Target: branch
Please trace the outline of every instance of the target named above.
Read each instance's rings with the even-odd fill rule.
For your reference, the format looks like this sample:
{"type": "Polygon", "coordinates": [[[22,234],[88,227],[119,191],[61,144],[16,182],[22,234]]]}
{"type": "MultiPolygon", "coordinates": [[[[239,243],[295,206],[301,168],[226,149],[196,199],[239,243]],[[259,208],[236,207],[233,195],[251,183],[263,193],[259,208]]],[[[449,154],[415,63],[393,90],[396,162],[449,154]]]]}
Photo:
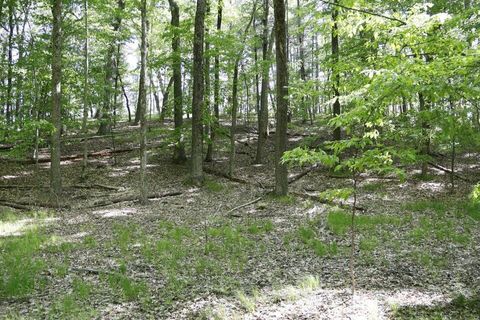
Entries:
{"type": "Polygon", "coordinates": [[[242,208],[253,204],[258,202],[263,198],[261,197],[260,197],[256,199],[244,204],[240,205],[229,210],[226,214],[227,215],[237,210],[242,208]]]}
{"type": "Polygon", "coordinates": [[[322,2],[330,5],[337,6],[344,9],[362,13],[379,17],[400,23],[401,25],[405,25],[408,24],[404,21],[393,17],[387,16],[381,14],[366,10],[362,9],[358,9],[350,7],[345,6],[337,3],[329,2],[331,1],[319,0],[322,2]]]}

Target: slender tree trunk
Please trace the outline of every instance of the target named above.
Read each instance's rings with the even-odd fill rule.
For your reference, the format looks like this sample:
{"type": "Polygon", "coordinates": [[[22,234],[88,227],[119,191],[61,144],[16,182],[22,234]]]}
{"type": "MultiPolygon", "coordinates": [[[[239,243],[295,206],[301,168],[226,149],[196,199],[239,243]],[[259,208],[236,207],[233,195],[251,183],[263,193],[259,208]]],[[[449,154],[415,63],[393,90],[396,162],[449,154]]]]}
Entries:
{"type": "MultiPolygon", "coordinates": [[[[300,64],[299,73],[300,78],[303,84],[305,84],[306,80],[305,56],[304,39],[304,33],[302,23],[302,15],[300,12],[300,0],[297,0],[297,9],[298,13],[297,22],[298,31],[299,55],[300,64]]],[[[306,106],[306,101],[304,95],[301,98],[301,106],[300,106],[302,114],[302,122],[305,123],[307,122],[307,113],[311,117],[310,107],[306,106]]]]}
{"type": "Polygon", "coordinates": [[[122,92],[125,99],[126,104],[125,105],[127,110],[128,116],[128,122],[131,123],[132,121],[131,111],[130,106],[129,99],[124,85],[122,79],[121,74],[119,69],[118,71],[118,76],[122,92]]]}
{"type": "MultiPolygon", "coordinates": [[[[238,89],[239,67],[240,61],[243,55],[243,46],[235,60],[234,67],[234,71],[232,85],[232,111],[230,137],[230,147],[229,170],[229,175],[233,176],[235,165],[236,148],[235,147],[235,137],[237,121],[238,103],[238,89]]],[[[255,1],[252,12],[249,22],[244,31],[242,39],[242,43],[245,43],[248,32],[253,21],[254,16],[256,11],[256,7],[257,3],[255,1]]]]}
{"type": "Polygon", "coordinates": [[[52,102],[51,121],[54,127],[54,130],[51,136],[51,159],[50,182],[52,191],[55,196],[59,196],[62,192],[61,171],[60,167],[61,155],[61,137],[62,121],[61,117],[62,97],[62,89],[61,85],[62,73],[62,44],[63,40],[62,27],[62,0],[54,0],[52,8],[53,21],[51,43],[52,41],[52,102]]]}
{"type": "MultiPolygon", "coordinates": [[[[332,5],[332,20],[333,22],[331,38],[332,46],[332,52],[333,68],[332,73],[333,89],[335,100],[333,107],[333,112],[334,116],[338,116],[341,112],[340,97],[339,89],[340,85],[340,76],[338,68],[339,58],[339,48],[338,25],[338,9],[336,5],[332,5]]],[[[341,139],[341,129],[342,128],[338,127],[334,129],[333,135],[333,139],[337,141],[341,139]]],[[[338,0],[334,0],[334,4],[338,4],[338,0]]]]}
{"type": "Polygon", "coordinates": [[[160,118],[161,122],[163,123],[165,119],[167,113],[170,90],[174,82],[174,78],[172,77],[171,77],[165,90],[163,93],[162,106],[160,118]]]}
{"type": "Polygon", "coordinates": [[[191,160],[191,179],[194,184],[199,185],[203,183],[203,136],[203,122],[202,124],[204,107],[204,70],[203,66],[204,60],[204,44],[205,22],[206,0],[197,0],[195,19],[193,55],[193,88],[192,111],[192,137],[191,160]]]}
{"type": "Polygon", "coordinates": [[[287,48],[287,35],[285,14],[286,13],[284,0],[274,0],[275,29],[276,51],[277,79],[276,86],[277,104],[275,140],[276,144],[275,159],[275,193],[278,195],[286,195],[288,192],[288,173],[286,165],[281,162],[283,154],[286,150],[287,142],[288,95],[288,71],[287,48]]]}
{"type": "MultiPolygon", "coordinates": [[[[219,121],[220,89],[220,63],[219,54],[216,52],[214,60],[214,103],[213,107],[214,115],[213,124],[210,130],[210,143],[208,144],[207,155],[207,160],[213,159],[214,145],[216,137],[216,133],[219,127],[219,121]]],[[[217,28],[217,32],[221,31],[222,22],[223,0],[218,0],[217,28]]]]}
{"type": "Polygon", "coordinates": [[[88,81],[89,71],[89,40],[88,17],[88,0],[84,0],[84,29],[85,33],[84,46],[84,77],[83,106],[82,131],[84,136],[83,149],[83,153],[82,172],[81,176],[82,180],[85,180],[87,172],[88,156],[88,141],[87,137],[88,131],[87,124],[89,104],[88,101],[88,95],[89,85],[88,81]]]}
{"type": "Polygon", "coordinates": [[[174,148],[173,159],[174,163],[182,163],[186,161],[186,157],[182,135],[183,119],[183,101],[182,84],[181,61],[180,34],[179,36],[180,16],[178,4],[173,0],[169,0],[171,15],[171,25],[174,30],[174,34],[172,40],[173,64],[172,62],[174,94],[174,122],[176,141],[174,148]]]}
{"type": "Polygon", "coordinates": [[[7,88],[6,121],[8,126],[11,122],[12,102],[12,90],[13,82],[12,84],[13,74],[13,45],[14,23],[13,19],[14,17],[14,1],[8,1],[8,24],[9,28],[8,39],[8,60],[7,83],[7,88]]]}
{"type": "MultiPolygon", "coordinates": [[[[98,130],[98,134],[103,135],[108,133],[111,131],[112,123],[112,107],[111,103],[112,87],[113,76],[115,64],[114,57],[118,39],[116,35],[115,37],[107,51],[105,66],[104,93],[103,91],[103,104],[100,110],[100,125],[98,130]]],[[[125,8],[125,0],[117,0],[118,12],[112,25],[114,34],[117,34],[120,28],[122,20],[122,12],[125,8]]],[[[135,123],[138,124],[139,119],[135,119],[135,123]]]]}
{"type": "MultiPolygon", "coordinates": [[[[423,93],[418,93],[419,101],[419,105],[420,117],[422,118],[421,122],[422,138],[424,140],[421,144],[421,154],[426,158],[430,152],[430,139],[428,136],[428,131],[429,127],[428,122],[424,119],[425,115],[424,113],[428,110],[423,93]]],[[[428,173],[428,161],[424,160],[422,162],[421,174],[424,176],[428,173]]]]}
{"type": "Polygon", "coordinates": [[[140,118],[140,165],[140,202],[144,204],[148,202],[148,193],[146,183],[146,170],[147,160],[146,137],[147,130],[146,115],[146,88],[145,84],[146,80],[146,68],[147,50],[146,27],[147,23],[146,18],[146,11],[147,9],[146,0],[141,0],[141,49],[140,51],[141,55],[140,66],[139,93],[139,101],[138,106],[141,108],[140,113],[141,117],[140,118]]]}
{"type": "MultiPolygon", "coordinates": [[[[269,0],[263,0],[263,12],[262,23],[263,27],[262,42],[262,79],[261,86],[260,105],[258,115],[258,139],[256,157],[256,163],[259,164],[264,162],[265,154],[265,144],[267,139],[268,133],[268,86],[270,81],[269,72],[270,66],[269,62],[271,54],[273,39],[271,38],[269,43],[268,34],[269,0]]],[[[272,36],[274,33],[272,29],[272,36]]]]}

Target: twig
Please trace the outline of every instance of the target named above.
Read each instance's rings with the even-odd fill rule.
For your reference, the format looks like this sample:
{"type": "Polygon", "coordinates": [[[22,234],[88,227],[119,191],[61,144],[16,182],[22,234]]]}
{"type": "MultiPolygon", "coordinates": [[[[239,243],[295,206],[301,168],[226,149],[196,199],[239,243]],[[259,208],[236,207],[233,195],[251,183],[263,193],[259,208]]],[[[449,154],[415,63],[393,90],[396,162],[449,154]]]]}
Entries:
{"type": "Polygon", "coordinates": [[[250,205],[258,202],[263,198],[261,197],[260,197],[256,199],[244,204],[240,205],[229,210],[226,214],[227,215],[237,210],[250,205]]]}

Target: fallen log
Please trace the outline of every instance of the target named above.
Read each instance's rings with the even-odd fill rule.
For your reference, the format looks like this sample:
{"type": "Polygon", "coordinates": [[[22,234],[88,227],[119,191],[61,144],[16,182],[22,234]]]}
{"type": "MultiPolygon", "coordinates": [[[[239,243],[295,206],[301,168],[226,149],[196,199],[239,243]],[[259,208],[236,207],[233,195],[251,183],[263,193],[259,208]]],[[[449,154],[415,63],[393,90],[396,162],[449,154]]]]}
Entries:
{"type": "MultiPolygon", "coordinates": [[[[432,162],[428,162],[429,165],[432,166],[432,167],[445,172],[449,174],[452,174],[452,171],[449,169],[442,166],[436,164],[432,162]]],[[[454,173],[454,176],[461,180],[468,182],[470,182],[470,180],[456,173],[454,173]]]]}
{"type": "Polygon", "coordinates": [[[33,207],[37,207],[55,209],[68,209],[72,208],[68,205],[64,205],[57,203],[44,203],[40,202],[23,200],[21,201],[13,201],[4,199],[0,199],[0,204],[4,204],[7,206],[13,207],[14,206],[18,206],[18,208],[25,209],[30,209],[33,207]]]}
{"type": "Polygon", "coordinates": [[[289,177],[288,182],[288,184],[291,184],[299,180],[310,173],[311,172],[319,168],[320,166],[317,164],[311,166],[305,170],[291,177],[289,177]]]}
{"type": "MultiPolygon", "coordinates": [[[[111,199],[104,200],[95,202],[90,206],[87,208],[94,208],[106,206],[110,205],[124,202],[137,201],[139,200],[139,195],[135,195],[129,194],[131,195],[126,195],[111,199]]],[[[181,195],[184,193],[179,191],[173,191],[175,192],[161,193],[153,193],[148,195],[147,198],[150,199],[159,199],[161,198],[181,195]]]]}
{"type": "Polygon", "coordinates": [[[256,199],[241,205],[235,207],[229,210],[226,214],[227,215],[228,215],[235,211],[250,205],[254,204],[258,202],[263,198],[261,197],[260,197],[256,199]]]}
{"type": "Polygon", "coordinates": [[[214,170],[214,169],[208,167],[204,167],[203,169],[206,173],[210,174],[227,179],[231,181],[243,184],[252,184],[252,183],[246,180],[240,178],[234,177],[222,172],[214,170]]]}
{"type": "Polygon", "coordinates": [[[0,201],[0,206],[8,207],[21,210],[30,211],[32,208],[28,206],[25,205],[12,202],[4,201],[0,201]]]}
{"type": "MultiPolygon", "coordinates": [[[[337,206],[341,208],[348,209],[348,210],[352,209],[352,206],[350,205],[336,202],[325,199],[320,198],[319,195],[314,195],[296,192],[290,192],[290,194],[301,198],[304,199],[312,200],[320,203],[325,204],[337,206]]],[[[356,206],[355,209],[361,211],[366,211],[364,208],[356,206]]]]}

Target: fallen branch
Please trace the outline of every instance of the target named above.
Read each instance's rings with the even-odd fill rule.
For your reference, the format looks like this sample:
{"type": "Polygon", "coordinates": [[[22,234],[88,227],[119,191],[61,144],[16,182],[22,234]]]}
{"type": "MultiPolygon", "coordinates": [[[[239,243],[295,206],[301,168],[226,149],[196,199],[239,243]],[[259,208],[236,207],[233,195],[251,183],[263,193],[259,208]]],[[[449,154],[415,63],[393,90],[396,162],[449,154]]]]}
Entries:
{"type": "Polygon", "coordinates": [[[64,205],[52,203],[43,203],[32,201],[25,201],[27,200],[19,201],[12,201],[4,199],[0,199],[0,204],[4,204],[11,207],[16,206],[21,209],[25,209],[26,210],[31,209],[31,207],[38,207],[56,209],[68,209],[71,207],[68,205],[64,205]]]}
{"type": "Polygon", "coordinates": [[[22,210],[30,211],[32,208],[28,206],[21,204],[12,202],[4,201],[0,201],[0,205],[3,206],[12,208],[22,210]]]}
{"type": "Polygon", "coordinates": [[[226,214],[227,215],[228,215],[237,210],[242,208],[253,204],[258,202],[263,198],[261,197],[260,197],[256,199],[244,204],[240,205],[229,210],[226,214]]]}
{"type": "Polygon", "coordinates": [[[288,184],[294,183],[310,173],[311,172],[319,168],[320,166],[317,164],[311,166],[302,172],[293,176],[288,179],[288,184]]]}
{"type": "Polygon", "coordinates": [[[112,186],[105,185],[97,183],[96,183],[92,185],[82,185],[80,184],[71,186],[74,188],[87,189],[93,189],[97,188],[109,190],[118,191],[120,188],[112,186]]]}
{"type": "MultiPolygon", "coordinates": [[[[312,200],[323,204],[333,205],[346,209],[352,209],[352,206],[347,204],[339,203],[325,199],[320,198],[318,195],[314,195],[296,192],[290,192],[290,194],[301,198],[304,199],[312,200]]],[[[364,208],[356,206],[355,209],[361,211],[366,211],[364,208]]]]}
{"type": "Polygon", "coordinates": [[[243,184],[250,184],[252,183],[248,181],[243,179],[234,177],[222,172],[206,167],[203,168],[203,169],[206,173],[210,174],[227,179],[232,181],[235,182],[243,184]]]}
{"type": "MultiPolygon", "coordinates": [[[[429,165],[437,169],[445,172],[449,174],[452,174],[452,171],[449,169],[436,164],[432,162],[428,162],[429,165]]],[[[461,180],[469,182],[470,180],[456,173],[454,173],[454,176],[461,180]]]]}
{"type": "MultiPolygon", "coordinates": [[[[111,199],[99,201],[88,207],[89,208],[94,208],[106,206],[118,203],[125,202],[136,201],[140,198],[139,197],[138,195],[125,195],[123,196],[111,199]]],[[[148,195],[147,198],[150,199],[157,199],[167,197],[182,195],[184,193],[179,191],[174,191],[176,192],[162,193],[153,193],[148,195]]]]}

